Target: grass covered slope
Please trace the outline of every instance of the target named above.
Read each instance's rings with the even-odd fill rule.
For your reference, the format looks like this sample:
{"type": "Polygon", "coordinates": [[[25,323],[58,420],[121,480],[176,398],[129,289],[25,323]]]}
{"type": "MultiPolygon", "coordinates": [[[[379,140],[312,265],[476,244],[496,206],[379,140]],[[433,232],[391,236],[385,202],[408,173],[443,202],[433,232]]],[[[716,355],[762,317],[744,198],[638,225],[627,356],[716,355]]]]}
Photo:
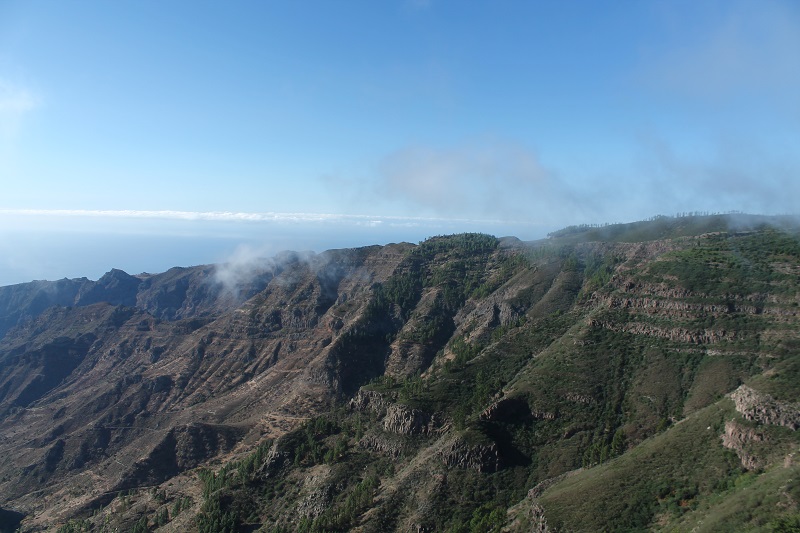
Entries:
{"type": "Polygon", "coordinates": [[[731,421],[743,422],[730,400],[725,399],[694,413],[669,430],[645,441],[619,457],[599,466],[578,472],[544,490],[535,500],[543,507],[547,525],[554,531],[601,531],[624,530],[707,531],[780,530],[781,516],[791,520],[797,516],[800,486],[796,479],[800,466],[793,458],[798,446],[798,439],[793,430],[771,426],[755,430],[759,451],[764,459],[763,468],[747,470],[736,451],[725,446],[722,436],[731,421]]]}
{"type": "MultiPolygon", "coordinates": [[[[661,256],[655,261],[632,270],[624,286],[606,290],[611,308],[625,310],[622,317],[600,319],[603,327],[670,339],[668,347],[651,342],[645,350],[655,357],[642,378],[630,380],[637,394],[630,394],[620,410],[626,436],[652,434],[652,427],[642,433],[630,424],[644,410],[653,410],[659,398],[671,420],[680,421],[672,429],[646,440],[610,462],[577,473],[533,495],[541,523],[557,531],[667,530],[674,531],[795,530],[799,521],[800,484],[794,481],[799,471],[795,456],[800,446],[795,427],[783,427],[773,418],[758,419],[760,411],[780,410],[786,418],[797,415],[800,354],[797,350],[798,236],[766,225],[755,230],[705,235],[661,256]],[[729,399],[720,400],[703,408],[742,381],[767,396],[758,396],[761,404],[737,413],[729,399]],[[691,342],[682,347],[673,340],[691,342]]],[[[636,341],[625,343],[628,351],[636,341]]]]}

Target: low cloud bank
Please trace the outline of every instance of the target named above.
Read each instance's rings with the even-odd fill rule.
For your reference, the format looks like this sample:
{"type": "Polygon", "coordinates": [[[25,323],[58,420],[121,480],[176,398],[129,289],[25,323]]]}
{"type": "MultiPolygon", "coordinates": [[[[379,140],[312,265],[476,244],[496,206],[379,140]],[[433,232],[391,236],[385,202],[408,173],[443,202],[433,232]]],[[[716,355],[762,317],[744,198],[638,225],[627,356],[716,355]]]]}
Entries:
{"type": "Polygon", "coordinates": [[[501,220],[491,220],[464,218],[398,216],[349,214],[319,213],[241,212],[215,211],[142,210],[99,210],[77,209],[0,209],[0,215],[47,217],[137,219],[152,219],[225,222],[265,222],[288,223],[338,223],[371,226],[376,226],[381,224],[406,226],[414,224],[424,224],[436,222],[478,222],[499,223],[501,220]]]}

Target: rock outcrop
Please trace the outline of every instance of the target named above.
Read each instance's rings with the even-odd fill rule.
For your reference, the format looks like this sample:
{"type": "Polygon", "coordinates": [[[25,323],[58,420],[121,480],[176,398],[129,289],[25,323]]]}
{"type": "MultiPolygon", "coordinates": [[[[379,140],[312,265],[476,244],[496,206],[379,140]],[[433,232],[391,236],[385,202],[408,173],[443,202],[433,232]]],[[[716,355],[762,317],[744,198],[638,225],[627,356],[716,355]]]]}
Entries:
{"type": "Polygon", "coordinates": [[[297,515],[305,518],[312,519],[323,514],[330,504],[336,489],[329,483],[330,473],[330,468],[325,465],[319,465],[312,470],[302,481],[302,490],[304,495],[300,497],[296,510],[297,515]]]}
{"type": "Polygon", "coordinates": [[[764,466],[764,461],[756,455],[750,451],[751,444],[765,441],[764,434],[752,428],[746,427],[739,424],[734,421],[728,421],[725,425],[724,433],[722,435],[722,444],[727,448],[734,450],[740,458],[743,468],[750,470],[756,470],[764,466]]]}
{"type": "Polygon", "coordinates": [[[778,425],[797,430],[800,426],[800,404],[784,402],[780,402],[769,395],[757,391],[745,385],[742,385],[730,395],[736,405],[736,410],[749,420],[764,424],[778,425]]]}
{"type": "Polygon", "coordinates": [[[386,414],[383,420],[383,428],[387,431],[403,435],[428,434],[432,432],[438,425],[432,416],[419,410],[410,408],[401,404],[393,404],[387,408],[386,414]]]}
{"type": "Polygon", "coordinates": [[[371,411],[382,417],[386,412],[387,408],[393,403],[382,394],[376,391],[361,388],[349,402],[350,408],[361,412],[371,411]]]}
{"type": "Polygon", "coordinates": [[[430,414],[395,402],[386,395],[376,391],[360,389],[349,403],[350,408],[358,411],[375,413],[381,422],[383,429],[388,432],[400,435],[428,435],[434,433],[445,425],[443,417],[436,414],[430,414]]]}
{"type": "Polygon", "coordinates": [[[397,458],[402,454],[405,447],[403,440],[394,435],[381,432],[376,432],[372,433],[368,433],[362,437],[358,444],[363,448],[372,450],[382,455],[392,458],[397,458]]]}
{"type": "Polygon", "coordinates": [[[502,468],[503,464],[497,445],[493,442],[475,443],[470,443],[459,435],[440,451],[439,455],[444,464],[448,466],[475,470],[484,473],[496,472],[502,468]]]}

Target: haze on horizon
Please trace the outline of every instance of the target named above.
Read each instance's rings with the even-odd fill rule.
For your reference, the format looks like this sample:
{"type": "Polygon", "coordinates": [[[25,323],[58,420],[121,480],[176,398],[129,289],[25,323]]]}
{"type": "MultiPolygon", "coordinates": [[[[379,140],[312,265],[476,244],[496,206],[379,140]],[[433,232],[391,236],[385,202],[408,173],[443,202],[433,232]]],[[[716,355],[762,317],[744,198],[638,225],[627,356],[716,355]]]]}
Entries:
{"type": "Polygon", "coordinates": [[[97,277],[114,266],[135,273],[224,260],[243,251],[267,255],[286,249],[311,250],[417,240],[436,234],[475,231],[533,239],[568,224],[621,222],[686,211],[796,213],[800,188],[800,4],[791,1],[553,2],[461,2],[440,0],[261,2],[70,2],[13,0],[0,4],[0,285],[45,278],[97,277]]]}

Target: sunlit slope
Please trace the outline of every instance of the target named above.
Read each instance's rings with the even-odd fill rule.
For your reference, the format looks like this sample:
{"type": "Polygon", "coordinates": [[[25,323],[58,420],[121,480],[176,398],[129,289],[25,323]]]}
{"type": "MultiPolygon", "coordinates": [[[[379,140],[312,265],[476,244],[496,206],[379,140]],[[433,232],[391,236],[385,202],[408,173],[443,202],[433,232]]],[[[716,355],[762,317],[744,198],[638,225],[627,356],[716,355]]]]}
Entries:
{"type": "Polygon", "coordinates": [[[118,380],[104,397],[102,425],[109,442],[86,443],[86,430],[64,423],[61,431],[27,449],[9,438],[4,485],[31,513],[25,523],[58,524],[70,519],[122,528],[161,526],[165,531],[349,531],[521,531],[535,523],[559,530],[682,530],[702,523],[743,529],[787,525],[798,513],[792,485],[768,497],[768,489],[784,486],[793,471],[797,426],[800,245],[787,220],[737,216],[661,218],[629,225],[572,229],[533,243],[476,234],[435,237],[421,243],[338,251],[286,265],[262,290],[239,307],[202,320],[153,321],[146,310],[115,311],[101,307],[59,311],[57,320],[9,332],[6,359],[42,369],[62,330],[96,337],[64,382],[28,390],[19,366],[4,375],[16,405],[7,427],[25,436],[24,422],[46,429],[50,412],[73,422],[87,409],[69,400],[87,378],[100,391],[104,382],[81,374],[81,368],[143,376],[139,381],[118,380]],[[113,471],[121,481],[109,491],[85,473],[113,471]],[[70,317],[85,317],[103,312],[112,317],[96,327],[70,324],[70,317]],[[67,506],[66,483],[85,491],[81,505],[67,506]],[[79,467],[70,450],[88,446],[79,467]],[[137,436],[138,448],[128,448],[122,434],[137,436]],[[31,463],[30,469],[15,470],[12,461],[31,463]],[[101,356],[113,347],[123,360],[101,356]],[[138,398],[148,398],[144,411],[137,411],[138,398]],[[37,391],[27,406],[24,390],[37,391]]]}
{"type": "MultiPolygon", "coordinates": [[[[677,238],[640,241],[619,233],[616,242],[564,242],[558,238],[526,248],[491,291],[469,295],[453,318],[452,333],[422,375],[387,375],[364,387],[349,408],[333,416],[328,436],[311,431],[320,455],[341,453],[341,459],[328,462],[302,454],[285,474],[301,499],[311,497],[308,476],[323,464],[332,480],[349,463],[367,473],[344,485],[344,490],[298,524],[309,531],[342,530],[357,527],[365,531],[420,527],[431,530],[486,531],[506,527],[516,531],[537,517],[557,530],[627,530],[683,528],[716,512],[709,529],[764,527],[792,519],[797,508],[793,496],[756,497],[748,504],[732,503],[748,496],[739,487],[764,485],[763,493],[791,476],[780,471],[796,443],[793,429],[782,427],[761,428],[737,414],[726,394],[766,373],[777,398],[786,398],[794,369],[797,243],[794,236],[770,226],[707,233],[704,221],[688,220],[699,231],[682,230],[677,238]],[[352,500],[366,482],[374,499],[353,511],[352,500]],[[524,494],[538,486],[532,500],[524,494]]],[[[270,520],[291,530],[293,521],[275,510],[295,508],[284,497],[261,504],[273,510],[270,520]]],[[[444,275],[431,285],[435,291],[454,286],[444,275]]],[[[413,342],[413,330],[402,330],[395,340],[413,342]]]]}

